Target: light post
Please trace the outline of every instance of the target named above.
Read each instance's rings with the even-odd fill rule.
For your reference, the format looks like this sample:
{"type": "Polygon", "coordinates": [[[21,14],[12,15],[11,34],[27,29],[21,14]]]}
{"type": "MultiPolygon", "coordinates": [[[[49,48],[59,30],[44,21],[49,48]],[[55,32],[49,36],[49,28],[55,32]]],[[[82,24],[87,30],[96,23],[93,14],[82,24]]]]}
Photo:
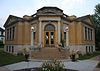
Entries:
{"type": "Polygon", "coordinates": [[[31,46],[35,47],[34,46],[34,27],[31,27],[31,46]]]}
{"type": "Polygon", "coordinates": [[[34,46],[34,27],[32,25],[31,30],[31,46],[30,55],[30,60],[31,58],[31,54],[32,56],[31,51],[34,46]]]}

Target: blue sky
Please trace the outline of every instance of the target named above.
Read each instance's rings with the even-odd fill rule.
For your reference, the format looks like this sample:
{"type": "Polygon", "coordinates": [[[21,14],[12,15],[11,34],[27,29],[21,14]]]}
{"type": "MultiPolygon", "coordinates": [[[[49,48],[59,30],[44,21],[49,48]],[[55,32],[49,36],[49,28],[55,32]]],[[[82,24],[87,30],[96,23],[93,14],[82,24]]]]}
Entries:
{"type": "Polygon", "coordinates": [[[90,14],[94,14],[94,10],[95,6],[96,5],[100,3],[100,0],[0,0],[0,11],[1,9],[0,14],[0,26],[3,27],[3,25],[7,19],[9,15],[14,15],[19,17],[23,17],[25,15],[31,15],[35,13],[36,11],[37,10],[42,7],[45,6],[54,6],[58,7],[64,11],[64,13],[70,16],[71,15],[76,15],[78,17],[90,14]]]}

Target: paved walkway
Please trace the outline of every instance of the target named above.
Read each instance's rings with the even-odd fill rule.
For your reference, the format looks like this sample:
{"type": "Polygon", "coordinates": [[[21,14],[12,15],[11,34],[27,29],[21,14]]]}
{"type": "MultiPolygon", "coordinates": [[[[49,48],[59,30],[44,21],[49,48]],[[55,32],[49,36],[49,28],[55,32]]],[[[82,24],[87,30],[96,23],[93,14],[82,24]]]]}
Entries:
{"type": "MultiPolygon", "coordinates": [[[[73,62],[69,61],[65,61],[63,62],[65,67],[65,68],[70,69],[72,69],[82,71],[92,71],[96,66],[98,62],[99,61],[87,60],[82,60],[84,61],[73,62]]],[[[16,70],[28,68],[40,67],[40,65],[44,62],[37,62],[32,61],[28,62],[21,62],[9,65],[3,67],[10,69],[11,71],[16,70]]]]}
{"type": "Polygon", "coordinates": [[[9,68],[4,67],[0,67],[0,71],[12,71],[8,69],[9,68]]]}
{"type": "Polygon", "coordinates": [[[91,71],[100,71],[100,68],[96,68],[91,71]]]}
{"type": "Polygon", "coordinates": [[[92,71],[96,66],[98,62],[99,61],[87,60],[82,60],[84,61],[74,62],[68,62],[64,63],[65,67],[66,68],[75,70],[84,71],[92,71]]]}
{"type": "MultiPolygon", "coordinates": [[[[100,68],[96,68],[97,65],[100,60],[100,55],[95,57],[94,57],[88,60],[83,60],[75,62],[71,62],[70,60],[65,60],[61,61],[64,63],[65,68],[70,69],[72,69],[82,71],[100,71],[100,68]]],[[[21,69],[30,68],[40,67],[41,65],[44,61],[45,60],[33,60],[29,62],[21,62],[9,65],[8,65],[1,67],[0,66],[0,71],[10,71],[17,70],[21,69]]]]}
{"type": "MultiPolygon", "coordinates": [[[[100,55],[97,56],[92,58],[91,59],[91,60],[95,60],[100,62],[100,55]]],[[[94,68],[93,71],[100,71],[100,68],[94,68]]]]}

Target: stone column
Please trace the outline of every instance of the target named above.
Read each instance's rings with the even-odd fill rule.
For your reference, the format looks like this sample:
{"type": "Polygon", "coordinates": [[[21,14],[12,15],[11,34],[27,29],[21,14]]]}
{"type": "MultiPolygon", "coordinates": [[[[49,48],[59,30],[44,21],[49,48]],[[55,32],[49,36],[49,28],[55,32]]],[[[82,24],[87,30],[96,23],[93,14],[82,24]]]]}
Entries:
{"type": "Polygon", "coordinates": [[[42,24],[40,20],[39,25],[39,44],[41,44],[42,39],[41,35],[42,36],[41,34],[42,30],[41,32],[42,28],[41,30],[41,24],[42,24]]]}
{"type": "Polygon", "coordinates": [[[68,34],[69,30],[68,28],[66,31],[66,46],[70,45],[69,44],[69,32],[68,34]]]}
{"type": "Polygon", "coordinates": [[[33,30],[31,30],[31,46],[33,46],[33,30]]]}
{"type": "Polygon", "coordinates": [[[58,43],[60,43],[61,32],[60,29],[60,21],[58,21],[58,43]]]}

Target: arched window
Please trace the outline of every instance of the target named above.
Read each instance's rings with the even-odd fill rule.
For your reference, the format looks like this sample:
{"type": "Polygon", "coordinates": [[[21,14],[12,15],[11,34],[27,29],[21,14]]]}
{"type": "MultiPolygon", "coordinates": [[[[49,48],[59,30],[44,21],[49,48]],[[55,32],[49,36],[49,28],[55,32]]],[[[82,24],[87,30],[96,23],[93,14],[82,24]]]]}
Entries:
{"type": "Polygon", "coordinates": [[[44,31],[54,31],[55,29],[54,25],[51,24],[47,24],[44,29],[44,31]]]}

